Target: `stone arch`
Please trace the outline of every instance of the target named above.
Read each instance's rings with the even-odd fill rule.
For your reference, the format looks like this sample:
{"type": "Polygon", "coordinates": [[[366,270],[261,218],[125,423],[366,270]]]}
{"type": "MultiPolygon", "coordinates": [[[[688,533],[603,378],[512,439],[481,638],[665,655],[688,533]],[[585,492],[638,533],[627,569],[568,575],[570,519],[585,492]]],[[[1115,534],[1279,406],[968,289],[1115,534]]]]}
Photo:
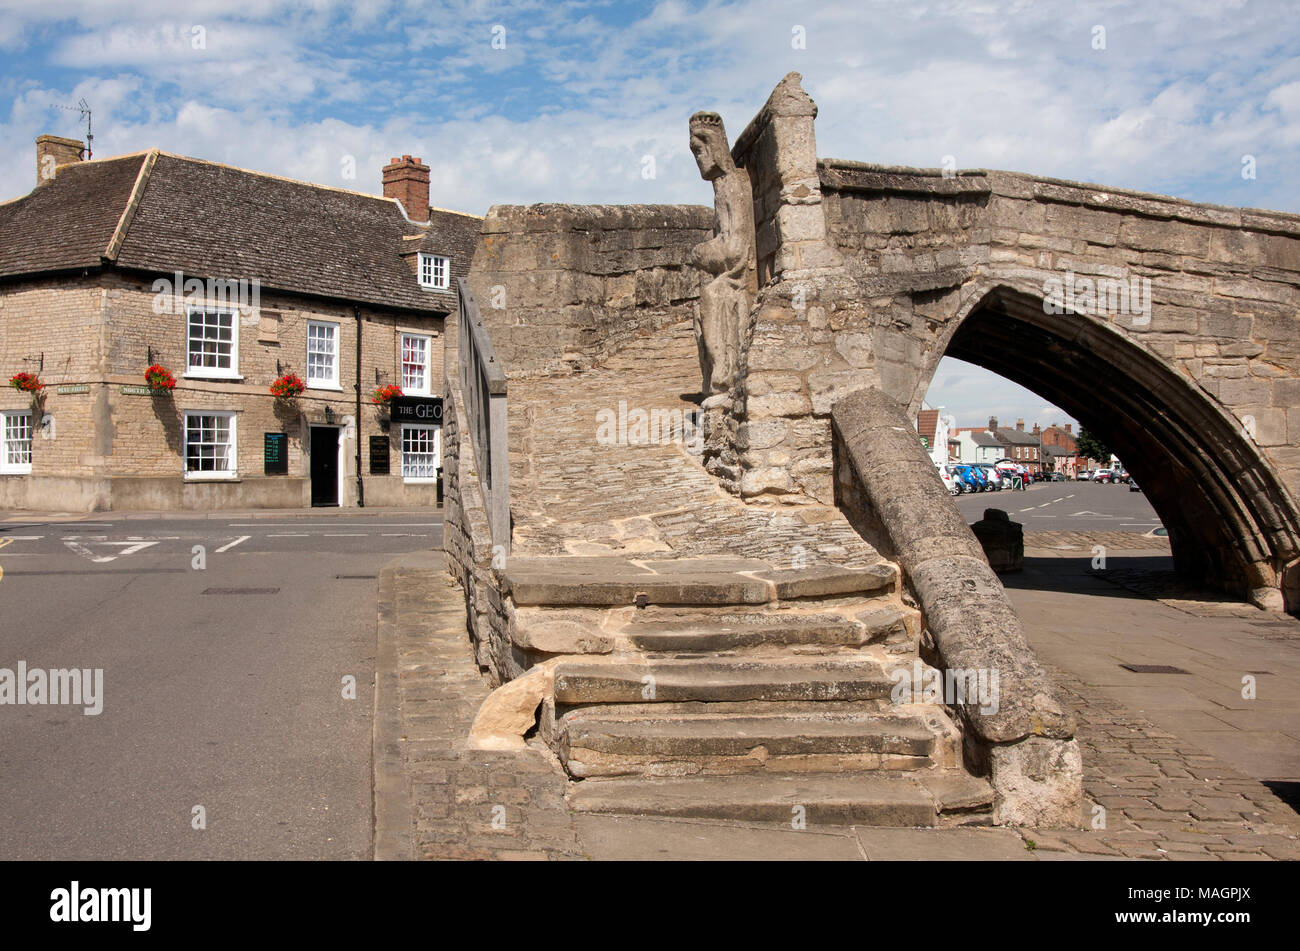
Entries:
{"type": "Polygon", "coordinates": [[[1013,280],[971,287],[926,354],[913,392],[895,394],[915,414],[943,355],[977,364],[1028,388],[1071,415],[1111,446],[1138,480],[1169,532],[1176,569],[1184,576],[1246,595],[1262,606],[1300,610],[1300,512],[1276,472],[1247,435],[1241,422],[1161,357],[1104,318],[1045,312],[1041,290],[1013,280]]]}

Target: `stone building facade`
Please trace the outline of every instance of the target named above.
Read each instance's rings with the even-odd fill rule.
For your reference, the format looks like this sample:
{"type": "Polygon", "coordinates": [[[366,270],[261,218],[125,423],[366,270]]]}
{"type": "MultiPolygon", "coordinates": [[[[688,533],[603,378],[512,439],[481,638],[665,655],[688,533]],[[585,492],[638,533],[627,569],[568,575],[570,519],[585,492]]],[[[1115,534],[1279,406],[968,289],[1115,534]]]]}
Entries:
{"type": "Polygon", "coordinates": [[[481,218],[428,207],[428,167],[406,155],[385,169],[385,197],[302,183],[155,151],[85,163],[65,148],[54,165],[48,142],[38,144],[38,188],[0,209],[0,378],[32,373],[41,390],[0,389],[0,507],[67,511],[434,504],[439,496],[441,367],[445,320],[456,307],[454,280],[467,272],[481,218]],[[307,385],[295,399],[276,399],[270,386],[290,373],[307,385]],[[168,370],[175,388],[151,390],[144,371],[153,364],[168,370]],[[400,407],[376,404],[375,390],[394,383],[405,391],[400,407]]]}

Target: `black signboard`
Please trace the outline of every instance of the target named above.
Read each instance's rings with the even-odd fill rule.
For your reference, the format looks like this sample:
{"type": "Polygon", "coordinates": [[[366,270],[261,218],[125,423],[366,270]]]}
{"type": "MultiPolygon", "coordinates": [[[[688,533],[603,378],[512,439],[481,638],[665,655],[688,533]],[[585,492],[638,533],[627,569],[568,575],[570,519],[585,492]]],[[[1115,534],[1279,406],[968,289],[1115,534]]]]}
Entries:
{"type": "Polygon", "coordinates": [[[380,435],[371,435],[369,439],[369,471],[371,475],[388,475],[390,471],[390,444],[388,436],[380,435]]]}
{"type": "Polygon", "coordinates": [[[264,475],[284,475],[288,473],[287,434],[266,432],[264,436],[264,475]]]}
{"type": "Polygon", "coordinates": [[[391,399],[391,421],[401,423],[415,423],[440,426],[442,422],[442,401],[440,397],[434,398],[402,396],[391,399]]]}

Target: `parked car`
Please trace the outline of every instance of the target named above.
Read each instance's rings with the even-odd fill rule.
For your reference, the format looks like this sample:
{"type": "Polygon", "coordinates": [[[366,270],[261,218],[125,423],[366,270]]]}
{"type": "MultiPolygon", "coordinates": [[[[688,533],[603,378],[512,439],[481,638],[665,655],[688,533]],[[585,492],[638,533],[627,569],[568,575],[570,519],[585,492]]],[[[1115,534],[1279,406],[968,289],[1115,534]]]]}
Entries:
{"type": "Polygon", "coordinates": [[[967,480],[962,470],[963,467],[959,464],[950,464],[946,468],[948,474],[957,490],[956,494],[964,494],[972,490],[972,487],[967,480]]]}
{"type": "Polygon", "coordinates": [[[975,463],[976,468],[982,472],[990,486],[992,490],[999,491],[1005,487],[1003,481],[1002,473],[991,463],[975,463]]]}
{"type": "Polygon", "coordinates": [[[1090,470],[1084,469],[1076,472],[1076,476],[1075,477],[1076,481],[1088,481],[1091,479],[1092,471],[1090,470]]]}
{"type": "Polygon", "coordinates": [[[945,486],[948,490],[950,495],[954,496],[959,495],[961,491],[956,480],[949,470],[952,468],[936,462],[936,468],[945,486]]]}
{"type": "Polygon", "coordinates": [[[1094,475],[1092,481],[1101,484],[1109,484],[1115,482],[1115,470],[1108,468],[1099,468],[1094,475]]]}
{"type": "Polygon", "coordinates": [[[1051,475],[1051,481],[1056,482],[1065,482],[1069,480],[1066,474],[1062,472],[1053,472],[1051,475]]]}

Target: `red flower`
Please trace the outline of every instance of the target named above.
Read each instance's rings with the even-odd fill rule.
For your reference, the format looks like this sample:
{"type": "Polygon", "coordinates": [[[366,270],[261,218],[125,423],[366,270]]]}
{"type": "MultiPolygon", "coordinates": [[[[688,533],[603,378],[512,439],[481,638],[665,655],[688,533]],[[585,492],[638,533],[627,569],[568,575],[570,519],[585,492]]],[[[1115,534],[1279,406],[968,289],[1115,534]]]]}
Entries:
{"type": "Polygon", "coordinates": [[[144,374],[146,382],[153,391],[174,390],[177,381],[167,369],[160,365],[155,364],[148,367],[144,374]]]}
{"type": "Polygon", "coordinates": [[[270,391],[276,398],[287,400],[295,398],[303,393],[306,388],[305,382],[295,374],[287,373],[277,379],[270,387],[270,391]]]}
{"type": "Polygon", "coordinates": [[[12,387],[21,391],[32,392],[37,392],[42,389],[44,385],[35,374],[24,372],[20,372],[11,377],[9,382],[12,387]]]}
{"type": "Polygon", "coordinates": [[[400,386],[393,384],[388,384],[375,390],[372,397],[372,401],[376,404],[385,405],[389,405],[393,398],[403,396],[403,392],[400,386]]]}

